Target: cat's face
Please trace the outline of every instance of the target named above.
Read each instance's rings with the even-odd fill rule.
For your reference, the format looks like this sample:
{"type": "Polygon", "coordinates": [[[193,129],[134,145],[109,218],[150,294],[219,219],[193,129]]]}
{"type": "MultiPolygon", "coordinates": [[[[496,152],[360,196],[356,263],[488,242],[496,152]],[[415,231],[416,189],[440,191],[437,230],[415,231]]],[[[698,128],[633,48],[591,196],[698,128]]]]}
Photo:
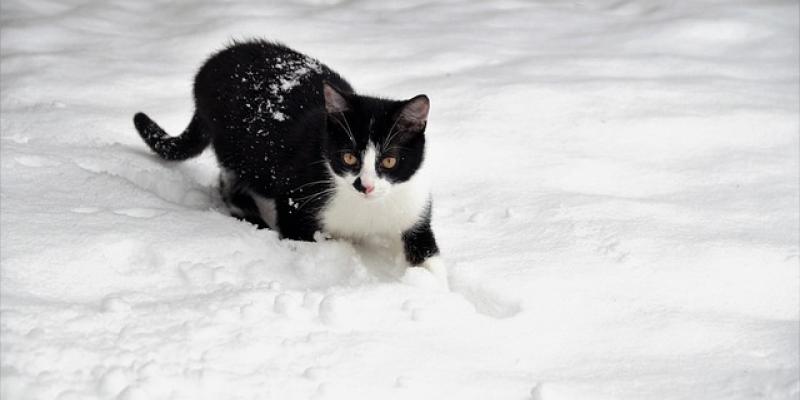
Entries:
{"type": "Polygon", "coordinates": [[[380,199],[389,194],[396,185],[410,180],[421,166],[424,156],[425,139],[424,134],[430,102],[426,96],[420,95],[406,101],[392,101],[342,93],[326,83],[324,88],[327,116],[326,129],[325,154],[336,185],[341,190],[352,190],[354,194],[369,199],[380,199]]]}

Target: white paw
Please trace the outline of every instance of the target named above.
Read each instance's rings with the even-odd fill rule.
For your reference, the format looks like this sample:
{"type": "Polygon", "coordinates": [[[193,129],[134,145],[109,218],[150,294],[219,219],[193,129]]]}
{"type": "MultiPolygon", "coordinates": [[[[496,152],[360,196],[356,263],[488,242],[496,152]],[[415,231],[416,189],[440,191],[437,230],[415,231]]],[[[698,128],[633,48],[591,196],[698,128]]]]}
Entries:
{"type": "Polygon", "coordinates": [[[417,267],[411,267],[407,269],[402,279],[405,282],[411,285],[421,287],[449,289],[447,273],[447,269],[444,263],[439,256],[434,256],[426,260],[417,267]]]}
{"type": "Polygon", "coordinates": [[[449,290],[448,272],[445,264],[439,255],[429,258],[423,262],[421,266],[427,269],[440,283],[446,290],[449,290]]]}

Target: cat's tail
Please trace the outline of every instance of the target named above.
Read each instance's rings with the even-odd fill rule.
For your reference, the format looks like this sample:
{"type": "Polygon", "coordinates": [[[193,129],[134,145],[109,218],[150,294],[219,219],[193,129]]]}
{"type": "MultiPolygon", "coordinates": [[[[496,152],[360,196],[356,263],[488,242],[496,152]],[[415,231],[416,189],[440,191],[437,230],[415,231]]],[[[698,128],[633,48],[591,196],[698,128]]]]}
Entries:
{"type": "Polygon", "coordinates": [[[142,138],[149,147],[163,159],[174,161],[184,160],[198,155],[207,147],[211,140],[210,134],[196,113],[187,127],[180,136],[173,137],[168,135],[162,128],[143,113],[140,112],[134,115],[133,121],[136,128],[142,138]]]}

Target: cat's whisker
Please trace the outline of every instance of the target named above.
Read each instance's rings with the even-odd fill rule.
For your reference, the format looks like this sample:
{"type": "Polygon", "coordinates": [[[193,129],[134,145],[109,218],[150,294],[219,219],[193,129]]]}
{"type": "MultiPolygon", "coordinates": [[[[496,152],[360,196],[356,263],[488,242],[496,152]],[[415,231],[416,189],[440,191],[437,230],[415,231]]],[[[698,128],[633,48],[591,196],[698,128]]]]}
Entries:
{"type": "Polygon", "coordinates": [[[290,193],[298,190],[307,186],[320,184],[323,183],[329,183],[332,181],[329,179],[324,179],[326,180],[322,180],[306,183],[295,188],[290,190],[290,193]]]}
{"type": "Polygon", "coordinates": [[[293,197],[293,200],[298,201],[303,201],[307,199],[311,198],[320,194],[321,193],[325,192],[323,191],[321,192],[317,192],[301,197],[293,197]]]}
{"type": "MultiPolygon", "coordinates": [[[[348,136],[355,148],[356,142],[353,135],[352,131],[349,128],[349,124],[346,126],[336,117],[331,118],[343,129],[348,136]]],[[[348,123],[347,122],[346,118],[343,113],[340,112],[344,121],[344,123],[348,123]]]]}
{"type": "Polygon", "coordinates": [[[355,148],[356,142],[351,128],[344,113],[340,112],[344,122],[347,126],[347,130],[346,130],[355,148]]]}
{"type": "Polygon", "coordinates": [[[386,147],[391,141],[396,133],[393,134],[395,128],[400,118],[396,118],[389,130],[389,135],[388,133],[387,138],[382,144],[382,151],[386,151],[386,147]]]}
{"type": "Polygon", "coordinates": [[[312,193],[308,195],[301,197],[296,197],[293,199],[298,200],[302,200],[322,193],[337,189],[334,187],[336,186],[331,186],[329,187],[324,189],[319,192],[312,193]]]}
{"type": "Polygon", "coordinates": [[[331,191],[323,191],[319,192],[306,196],[300,198],[296,198],[295,201],[297,203],[302,203],[296,208],[299,210],[303,208],[307,203],[319,198],[323,195],[331,193],[331,191]]]}
{"type": "MultiPolygon", "coordinates": [[[[297,207],[297,211],[302,209],[308,204],[312,201],[324,195],[334,192],[336,189],[335,187],[333,188],[327,189],[315,194],[306,197],[310,197],[297,207]]],[[[304,198],[301,199],[305,199],[305,197],[304,198]]]]}

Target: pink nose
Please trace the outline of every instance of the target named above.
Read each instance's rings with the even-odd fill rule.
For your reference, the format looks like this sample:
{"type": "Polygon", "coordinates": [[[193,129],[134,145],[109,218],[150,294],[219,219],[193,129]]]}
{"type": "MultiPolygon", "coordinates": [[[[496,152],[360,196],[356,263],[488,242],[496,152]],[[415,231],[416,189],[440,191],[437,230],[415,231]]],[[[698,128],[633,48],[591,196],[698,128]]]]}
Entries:
{"type": "Polygon", "coordinates": [[[364,189],[365,187],[365,193],[367,194],[371,193],[374,189],[374,186],[366,186],[365,184],[364,189]]]}

